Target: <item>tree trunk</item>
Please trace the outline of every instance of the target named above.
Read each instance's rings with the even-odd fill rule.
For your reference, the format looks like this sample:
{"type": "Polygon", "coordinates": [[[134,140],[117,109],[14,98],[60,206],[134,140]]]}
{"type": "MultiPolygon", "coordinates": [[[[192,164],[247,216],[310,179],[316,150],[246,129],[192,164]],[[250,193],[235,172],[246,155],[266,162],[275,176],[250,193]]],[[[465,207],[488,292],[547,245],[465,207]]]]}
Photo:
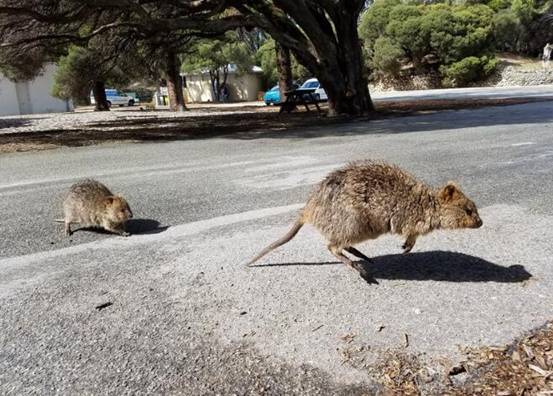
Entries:
{"type": "MultiPolygon", "coordinates": [[[[335,21],[336,31],[336,35],[339,43],[338,48],[337,60],[339,65],[341,81],[336,88],[340,88],[332,94],[332,101],[329,95],[329,112],[336,114],[344,114],[363,115],[375,111],[369,92],[366,74],[366,68],[363,57],[361,45],[358,34],[357,25],[358,14],[357,12],[344,9],[339,19],[335,21]]],[[[328,76],[333,80],[332,76],[328,76]]]]}
{"type": "Polygon", "coordinates": [[[93,95],[95,103],[95,111],[109,111],[110,107],[107,101],[105,90],[105,83],[102,81],[95,81],[93,87],[93,95]]]}
{"type": "Polygon", "coordinates": [[[228,74],[229,70],[228,69],[228,65],[224,65],[226,66],[223,66],[223,83],[220,85],[226,85],[227,83],[228,78],[228,74]]]}
{"type": "Polygon", "coordinates": [[[248,2],[248,7],[243,6],[241,2],[233,2],[233,6],[243,13],[251,15],[260,26],[282,45],[290,49],[298,61],[319,79],[329,98],[329,115],[343,114],[354,115],[364,115],[375,111],[369,94],[365,66],[363,60],[360,41],[357,32],[358,17],[365,4],[363,0],[323,0],[316,2],[285,0],[274,1],[248,2]]]}
{"type": "Polygon", "coordinates": [[[220,73],[218,69],[216,70],[211,70],[209,71],[211,84],[212,87],[213,97],[214,102],[219,102],[221,101],[221,97],[220,88],[221,87],[220,80],[220,73]]]}
{"type": "Polygon", "coordinates": [[[167,56],[166,73],[167,88],[169,100],[169,106],[172,111],[184,111],[186,108],[184,100],[183,87],[183,83],[180,71],[177,54],[173,51],[168,51],[167,56]]]}
{"type": "Polygon", "coordinates": [[[219,94],[219,101],[222,102],[227,102],[229,99],[229,93],[227,84],[228,76],[228,65],[224,65],[226,66],[223,66],[223,81],[219,86],[218,90],[219,94]],[[223,86],[225,90],[224,95],[223,94],[223,90],[222,92],[223,86]]]}
{"type": "Polygon", "coordinates": [[[290,50],[284,47],[277,42],[275,42],[276,58],[276,62],[279,78],[278,82],[280,94],[280,102],[283,103],[286,101],[287,93],[293,89],[293,84],[291,63],[291,59],[290,50]]]}

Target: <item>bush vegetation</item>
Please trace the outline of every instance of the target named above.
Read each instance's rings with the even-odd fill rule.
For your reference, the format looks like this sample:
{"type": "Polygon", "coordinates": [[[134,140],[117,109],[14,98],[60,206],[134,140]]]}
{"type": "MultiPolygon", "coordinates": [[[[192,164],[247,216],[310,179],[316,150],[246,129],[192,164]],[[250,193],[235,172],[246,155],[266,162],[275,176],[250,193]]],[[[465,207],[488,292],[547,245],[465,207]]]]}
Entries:
{"type": "Polygon", "coordinates": [[[549,3],[537,3],[538,0],[505,0],[441,2],[425,2],[393,0],[376,0],[361,17],[359,30],[364,46],[368,66],[376,78],[396,78],[400,76],[433,74],[438,75],[444,87],[465,86],[489,76],[495,70],[497,63],[495,56],[496,51],[506,51],[528,55],[537,56],[547,41],[552,29],[538,28],[541,17],[551,11],[549,3]]]}

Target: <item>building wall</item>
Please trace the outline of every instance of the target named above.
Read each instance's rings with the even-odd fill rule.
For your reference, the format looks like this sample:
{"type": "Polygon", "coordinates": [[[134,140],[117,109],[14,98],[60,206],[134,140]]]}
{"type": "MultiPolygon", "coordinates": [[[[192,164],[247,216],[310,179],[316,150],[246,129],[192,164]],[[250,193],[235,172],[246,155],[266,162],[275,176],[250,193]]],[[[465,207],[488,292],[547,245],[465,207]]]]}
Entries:
{"type": "Polygon", "coordinates": [[[17,100],[16,85],[12,82],[6,78],[0,75],[0,115],[19,115],[19,105],[17,100]]]}
{"type": "Polygon", "coordinates": [[[64,112],[72,110],[72,103],[53,97],[50,93],[53,83],[54,74],[56,69],[55,65],[51,64],[46,66],[42,74],[30,81],[24,81],[15,83],[0,75],[0,115],[11,115],[41,113],[64,112]]]}
{"type": "MultiPolygon", "coordinates": [[[[256,101],[258,98],[258,93],[262,88],[261,79],[259,74],[251,73],[239,75],[233,73],[228,75],[227,86],[229,90],[229,101],[256,101]]],[[[186,75],[185,98],[187,102],[212,102],[214,101],[209,74],[186,75]]]]}
{"type": "Polygon", "coordinates": [[[203,75],[197,74],[199,75],[190,75],[186,76],[186,88],[184,89],[186,102],[213,102],[214,100],[209,75],[205,74],[203,75]]]}
{"type": "Polygon", "coordinates": [[[228,84],[230,95],[231,100],[246,101],[254,101],[258,100],[258,94],[262,89],[261,79],[259,74],[250,73],[250,74],[239,75],[233,74],[229,76],[229,80],[228,84]]]}

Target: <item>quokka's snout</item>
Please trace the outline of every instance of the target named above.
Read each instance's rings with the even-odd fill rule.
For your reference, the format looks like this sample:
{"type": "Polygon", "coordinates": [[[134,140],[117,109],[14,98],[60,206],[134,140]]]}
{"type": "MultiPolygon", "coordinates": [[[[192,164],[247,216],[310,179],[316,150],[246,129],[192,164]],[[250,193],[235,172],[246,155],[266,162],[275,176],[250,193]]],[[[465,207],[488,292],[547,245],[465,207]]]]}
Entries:
{"type": "Polygon", "coordinates": [[[468,198],[461,190],[458,185],[453,182],[448,182],[448,184],[439,190],[436,195],[438,200],[440,210],[440,223],[442,228],[477,228],[481,227],[483,223],[480,217],[476,206],[473,201],[468,198]]]}

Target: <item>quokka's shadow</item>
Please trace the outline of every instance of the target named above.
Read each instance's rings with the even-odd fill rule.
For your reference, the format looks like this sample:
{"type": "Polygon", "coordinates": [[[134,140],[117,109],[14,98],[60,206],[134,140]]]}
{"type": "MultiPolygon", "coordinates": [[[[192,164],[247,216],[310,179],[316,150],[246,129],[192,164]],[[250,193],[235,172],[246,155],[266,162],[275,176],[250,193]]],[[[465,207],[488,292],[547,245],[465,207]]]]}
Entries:
{"type": "MultiPolygon", "coordinates": [[[[404,280],[418,281],[429,280],[451,282],[488,282],[511,283],[522,282],[531,278],[531,274],[521,265],[514,265],[507,267],[492,263],[481,258],[460,253],[441,251],[431,251],[406,254],[396,254],[373,257],[371,263],[362,260],[355,263],[362,277],[369,283],[377,283],[375,279],[404,280]]],[[[261,264],[255,267],[272,266],[319,265],[344,264],[337,262],[327,262],[323,263],[303,263],[261,264]]]]}
{"type": "MultiPolygon", "coordinates": [[[[155,234],[163,232],[167,230],[170,226],[161,226],[159,222],[155,220],[151,219],[130,219],[126,222],[125,227],[126,231],[132,235],[141,234],[143,235],[148,234],[155,234]]],[[[103,234],[117,235],[113,233],[105,230],[101,228],[91,227],[84,227],[82,228],[75,228],[73,232],[86,231],[103,234]]]]}
{"type": "Polygon", "coordinates": [[[155,234],[163,232],[167,230],[170,226],[162,226],[158,221],[151,219],[129,219],[126,223],[126,230],[132,234],[155,234]]]}

